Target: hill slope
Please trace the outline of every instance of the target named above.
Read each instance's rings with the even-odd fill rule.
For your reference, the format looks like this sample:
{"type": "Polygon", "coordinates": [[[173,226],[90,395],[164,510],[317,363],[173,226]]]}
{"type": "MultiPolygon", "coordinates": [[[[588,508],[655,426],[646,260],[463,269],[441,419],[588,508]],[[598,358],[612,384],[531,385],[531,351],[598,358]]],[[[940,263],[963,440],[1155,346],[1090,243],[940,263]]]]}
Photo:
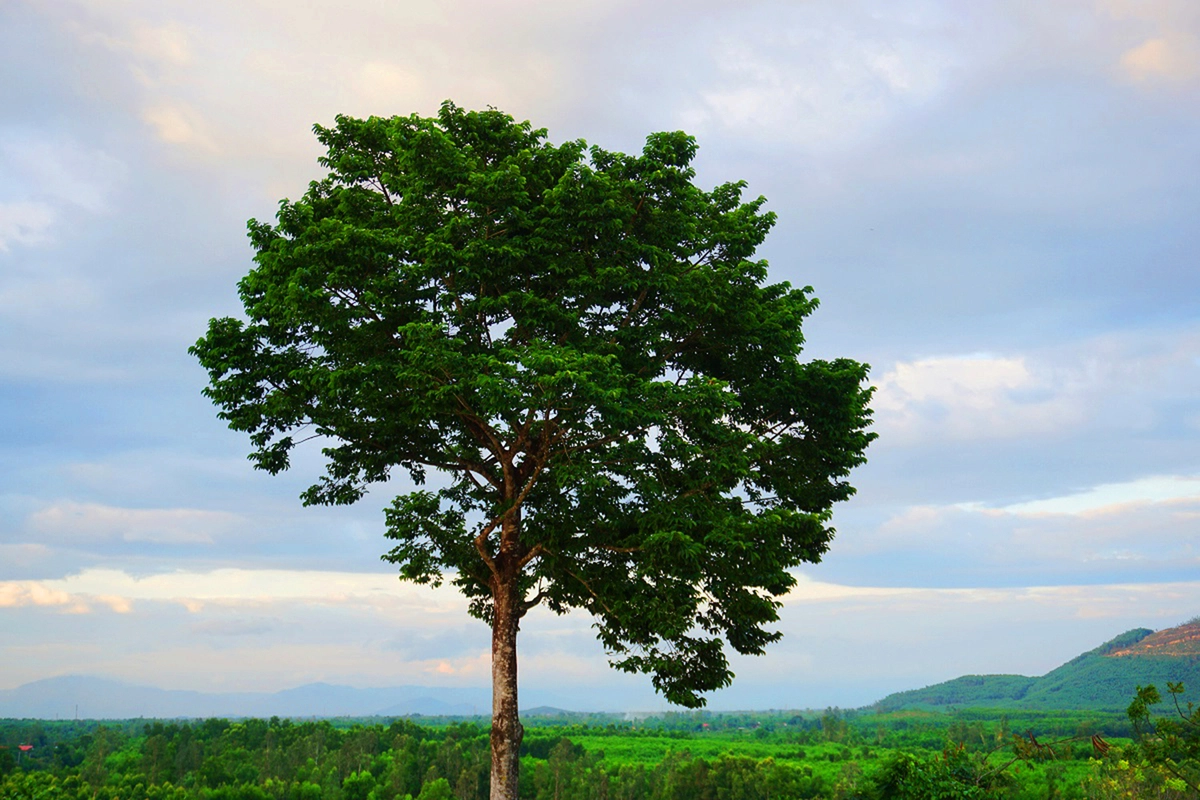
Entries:
{"type": "Polygon", "coordinates": [[[1043,710],[1070,709],[1125,710],[1139,685],[1155,684],[1164,689],[1167,681],[1182,681],[1189,687],[1200,689],[1200,620],[1177,627],[1157,632],[1142,628],[1130,630],[1094,649],[1084,653],[1041,677],[1010,675],[969,675],[920,689],[892,694],[877,703],[876,708],[886,711],[910,708],[984,707],[1039,709],[1043,710]]]}

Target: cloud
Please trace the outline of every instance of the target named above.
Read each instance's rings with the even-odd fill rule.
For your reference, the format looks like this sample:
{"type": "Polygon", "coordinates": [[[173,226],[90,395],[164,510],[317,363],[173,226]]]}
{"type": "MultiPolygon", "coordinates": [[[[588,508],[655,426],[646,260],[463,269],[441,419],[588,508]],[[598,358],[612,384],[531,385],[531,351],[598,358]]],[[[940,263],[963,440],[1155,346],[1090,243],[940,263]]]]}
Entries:
{"type": "Polygon", "coordinates": [[[50,203],[60,209],[77,208],[92,214],[104,213],[109,210],[113,191],[127,180],[128,171],[124,162],[103,149],[81,143],[73,137],[57,131],[9,127],[0,127],[0,174],[5,180],[4,193],[28,198],[28,202],[50,203]]]}
{"type": "MultiPolygon", "coordinates": [[[[853,576],[878,585],[991,588],[1045,584],[1098,584],[1122,581],[1168,582],[1185,578],[1200,569],[1200,550],[1192,533],[1200,513],[1200,479],[1195,476],[1160,476],[1092,488],[1085,492],[998,507],[978,502],[947,505],[924,504],[901,507],[877,522],[862,518],[839,525],[841,533],[823,568],[837,581],[853,576]]],[[[823,587],[801,586],[806,595],[820,600],[823,587]]]]}
{"type": "Polygon", "coordinates": [[[433,676],[442,677],[453,676],[459,678],[465,678],[481,683],[491,676],[491,653],[485,650],[477,653],[470,657],[465,657],[452,660],[440,659],[435,662],[426,662],[422,668],[424,672],[433,676]]]}
{"type": "Polygon", "coordinates": [[[371,61],[361,66],[355,86],[365,101],[381,108],[395,107],[406,102],[417,103],[425,92],[425,79],[418,73],[395,64],[382,61],[371,61]]]}
{"type": "Polygon", "coordinates": [[[192,625],[190,630],[204,635],[228,637],[256,636],[268,633],[275,629],[278,623],[272,620],[251,618],[243,619],[213,619],[192,625]]]}
{"type": "Polygon", "coordinates": [[[30,515],[28,523],[32,532],[62,541],[114,540],[166,544],[212,544],[216,538],[235,534],[245,523],[241,517],[232,513],[194,509],[141,509],[113,507],[99,504],[64,501],[42,509],[30,515]]]}
{"type": "Polygon", "coordinates": [[[11,636],[0,648],[0,657],[17,675],[43,668],[33,642],[60,635],[74,646],[45,653],[57,666],[53,671],[105,672],[161,685],[150,665],[157,665],[198,685],[238,685],[244,688],[262,688],[266,682],[284,680],[283,686],[352,674],[373,684],[440,681],[486,683],[489,660],[487,627],[466,615],[467,602],[452,588],[434,589],[401,583],[393,573],[354,573],[289,570],[216,570],[205,572],[164,572],[137,577],[122,570],[89,569],[62,579],[38,581],[0,581],[0,613],[11,636]],[[74,615],[107,610],[101,638],[95,637],[96,623],[88,632],[75,634],[74,615]],[[228,674],[229,663],[238,663],[238,677],[228,674]]]}
{"type": "Polygon", "coordinates": [[[1120,52],[1119,69],[1123,76],[1136,82],[1161,81],[1186,82],[1200,75],[1200,16],[1194,3],[1183,0],[1100,0],[1097,5],[1121,26],[1118,30],[1125,32],[1124,39],[1141,34],[1142,38],[1120,52]]]}
{"type": "Polygon", "coordinates": [[[51,589],[42,584],[34,582],[5,582],[0,584],[0,607],[16,607],[28,605],[43,606],[63,606],[71,604],[75,601],[70,594],[60,590],[51,589]]]}
{"type": "Polygon", "coordinates": [[[192,146],[205,150],[214,152],[218,149],[212,139],[205,131],[206,125],[196,112],[184,105],[178,104],[159,104],[146,108],[142,113],[142,120],[153,128],[159,139],[170,144],[192,146]]]}
{"type": "MultiPolygon", "coordinates": [[[[279,196],[296,196],[320,171],[310,126],[340,113],[432,113],[446,96],[472,108],[493,104],[564,137],[636,152],[646,131],[682,126],[700,135],[700,182],[746,177],[781,216],[769,243],[773,279],[815,285],[825,305],[806,330],[815,355],[857,357],[875,364],[879,440],[852,479],[861,493],[837,512],[838,542],[788,603],[786,660],[749,661],[744,669],[802,673],[806,681],[888,668],[866,637],[893,637],[905,670],[988,668],[984,654],[1032,658],[1078,633],[1078,650],[1112,634],[1079,622],[1096,614],[1113,625],[1179,607],[1167,582],[1195,572],[1194,501],[1186,494],[1200,434],[1194,169],[1196,105],[1163,89],[1186,87],[1199,7],[1191,0],[1064,4],[687,3],[556,3],[419,2],[294,8],[281,0],[199,3],[66,1],[67,14],[34,2],[0,10],[0,59],[19,80],[0,84],[8,122],[0,121],[0,311],[6,492],[27,498],[2,533],[5,631],[50,654],[49,637],[78,644],[71,654],[17,667],[4,649],[5,679],[97,664],[173,682],[302,680],[355,674],[376,682],[459,669],[486,648],[486,632],[454,594],[425,596],[388,575],[336,571],[378,564],[381,490],[357,509],[300,509],[294,497],[317,472],[305,461],[279,479],[248,472],[244,438],[226,431],[197,393],[205,377],[185,351],[211,316],[239,313],[235,284],[250,266],[244,219],[270,219],[279,196]],[[1041,629],[1034,601],[1004,587],[1055,583],[1149,582],[1141,594],[1079,590],[1079,615],[1061,593],[1041,629]],[[1164,475],[1163,497],[1133,483],[1164,475]],[[199,451],[212,456],[210,465],[185,463],[199,451]]],[[[532,680],[556,680],[568,671],[613,687],[586,618],[530,619],[523,632],[532,680]]]]}
{"type": "MultiPolygon", "coordinates": [[[[373,685],[417,684],[487,686],[489,661],[487,626],[465,616],[465,605],[452,590],[399,589],[393,576],[262,571],[232,577],[219,573],[146,576],[143,580],[97,571],[66,582],[27,588],[22,605],[0,607],[7,635],[0,648],[8,683],[72,672],[99,673],[170,688],[277,689],[317,680],[373,685]],[[61,612],[82,599],[102,610],[95,596],[72,593],[102,586],[138,595],[129,612],[88,619],[61,612]],[[165,598],[174,582],[188,595],[225,596],[192,612],[165,598]],[[435,643],[412,650],[395,645],[453,634],[459,641],[449,650],[438,652],[435,643]],[[383,589],[386,578],[392,611],[363,602],[383,589]],[[442,603],[450,616],[426,613],[423,602],[442,603]],[[316,589],[331,582],[342,586],[324,596],[316,589]],[[358,600],[338,599],[350,586],[358,600]]],[[[894,690],[913,688],[968,672],[1042,673],[1133,626],[1163,627],[1186,620],[1200,601],[1200,583],[1192,581],[1084,586],[1025,586],[1006,588],[939,588],[842,584],[819,579],[815,567],[801,575],[799,585],[786,598],[777,627],[785,636],[762,657],[733,659],[738,678],[731,689],[712,698],[715,708],[862,705],[894,690]],[[883,648],[890,656],[882,661],[876,657],[883,648]]],[[[522,623],[522,688],[562,694],[574,708],[661,707],[646,678],[613,672],[585,613],[558,616],[537,608],[522,623]]],[[[15,594],[7,584],[0,584],[0,598],[15,594]]]]}
{"type": "Polygon", "coordinates": [[[1128,76],[1135,80],[1142,81],[1158,78],[1176,81],[1188,80],[1200,72],[1200,52],[1194,40],[1188,39],[1170,41],[1165,38],[1154,38],[1126,51],[1120,58],[1120,66],[1128,76]]]}
{"type": "Polygon", "coordinates": [[[52,550],[43,544],[33,543],[9,544],[0,544],[0,563],[22,567],[28,567],[33,564],[43,561],[52,555],[52,550]]]}
{"type": "Polygon", "coordinates": [[[753,707],[778,707],[788,699],[859,705],[879,699],[889,692],[914,688],[966,674],[997,673],[1040,675],[1133,627],[1161,628],[1184,622],[1200,601],[1200,581],[1079,586],[1021,586],[1006,588],[900,588],[882,592],[869,587],[841,587],[819,590],[826,600],[804,599],[807,584],[802,581],[799,597],[787,599],[779,625],[785,637],[762,658],[735,658],[732,663],[739,677],[717,706],[734,707],[739,696],[753,707]]]}
{"type": "Polygon", "coordinates": [[[13,244],[31,245],[44,243],[50,239],[47,233],[55,218],[53,210],[46,203],[25,201],[21,202],[0,203],[0,252],[7,252],[13,244]]]}
{"type": "MultiPolygon", "coordinates": [[[[152,65],[160,69],[190,66],[193,62],[194,56],[190,32],[180,23],[172,20],[158,25],[136,17],[126,21],[124,25],[114,24],[110,20],[106,27],[117,28],[116,32],[106,31],[98,27],[89,28],[78,19],[69,22],[78,39],[87,44],[97,44],[115,53],[131,55],[144,65],[152,65]]],[[[93,17],[92,25],[105,25],[93,17]]]]}
{"type": "Polygon", "coordinates": [[[987,355],[933,358],[898,363],[879,379],[874,403],[879,427],[889,434],[911,440],[921,435],[929,428],[936,428],[940,438],[970,439],[1024,435],[1057,430],[1080,421],[1080,412],[1055,393],[1051,375],[1036,375],[1024,357],[995,357],[987,355]]]}
{"type": "Polygon", "coordinates": [[[193,619],[186,627],[191,633],[219,637],[257,637],[283,629],[303,618],[307,626],[324,617],[341,621],[325,625],[324,636],[337,636],[337,627],[351,622],[362,629],[382,623],[399,628],[403,633],[385,639],[373,634],[381,649],[404,652],[407,660],[439,662],[462,651],[470,637],[447,633],[447,626],[471,625],[466,602],[453,588],[434,589],[402,584],[394,574],[325,572],[296,570],[252,570],[222,569],[205,572],[166,572],[136,577],[122,570],[90,568],[60,579],[0,581],[0,608],[44,607],[58,613],[83,614],[102,606],[119,615],[161,615],[165,608],[183,609],[193,619]]]}
{"type": "MultiPolygon", "coordinates": [[[[51,132],[0,126],[0,253],[7,253],[13,245],[33,246],[50,244],[54,239],[53,230],[78,219],[81,211],[87,214],[102,214],[109,210],[111,192],[124,180],[125,170],[121,162],[102,150],[81,145],[71,138],[51,132]]],[[[0,295],[11,293],[13,281],[23,280],[19,262],[14,262],[15,269],[10,267],[5,278],[0,278],[0,295]]]]}
{"type": "Polygon", "coordinates": [[[95,598],[97,602],[105,604],[114,612],[120,614],[127,614],[131,613],[133,609],[133,605],[132,601],[124,597],[108,595],[100,595],[95,598]]]}
{"type": "Polygon", "coordinates": [[[805,574],[798,574],[797,583],[783,598],[784,605],[803,605],[815,602],[843,601],[856,598],[891,598],[919,591],[911,588],[896,587],[854,586],[817,580],[805,574]]]}
{"type": "MultiPolygon", "coordinates": [[[[797,586],[784,598],[785,618],[799,612],[819,613],[819,607],[836,607],[839,614],[884,614],[901,616],[922,613],[943,617],[980,615],[980,623],[1006,615],[1014,624],[1045,614],[1061,619],[1126,619],[1132,604],[1155,599],[1161,605],[1144,624],[1150,625],[1161,619],[1165,626],[1181,623],[1190,612],[1188,603],[1200,600],[1200,581],[1082,585],[1031,585],[1008,587],[887,587],[843,585],[819,581],[807,575],[801,575],[797,586]]],[[[902,625],[900,630],[873,629],[874,633],[885,638],[906,636],[902,625]]],[[[870,630],[859,632],[864,643],[868,642],[870,630]]]]}
{"type": "Polygon", "coordinates": [[[723,129],[761,141],[784,141],[810,148],[844,148],[870,134],[906,108],[926,102],[942,89],[955,56],[946,44],[926,34],[937,22],[917,15],[884,15],[888,20],[871,19],[852,10],[834,14],[815,6],[770,6],[750,11],[750,20],[729,20],[714,31],[717,44],[708,52],[714,77],[699,92],[695,102],[680,114],[687,127],[723,129]],[[770,16],[769,29],[764,30],[764,13],[770,16]]]}
{"type": "Polygon", "coordinates": [[[933,441],[979,441],[1050,436],[1060,440],[1074,435],[1094,435],[1098,429],[1148,430],[1166,426],[1174,430],[1188,427],[1187,417],[1171,399],[1180,391],[1200,390],[1200,332],[1193,327],[1159,333],[1114,334],[1011,355],[987,354],[931,357],[896,362],[877,379],[874,407],[882,444],[904,446],[933,441]]]}
{"type": "Polygon", "coordinates": [[[117,596],[135,600],[180,602],[185,601],[233,603],[244,601],[264,603],[296,600],[333,605],[361,605],[370,607],[378,601],[401,604],[412,610],[419,610],[432,618],[465,611],[467,602],[453,589],[435,590],[427,587],[402,583],[394,573],[340,572],[303,570],[240,569],[226,568],[207,571],[177,571],[152,574],[139,577],[118,569],[90,568],[64,578],[38,582],[46,591],[93,596],[117,596]]]}
{"type": "Polygon", "coordinates": [[[130,598],[116,595],[77,593],[61,588],[61,584],[53,581],[0,581],[0,608],[41,607],[48,607],[63,613],[72,614],[87,614],[92,612],[94,603],[106,606],[115,613],[122,614],[133,613],[134,605],[130,598]]]}
{"type": "Polygon", "coordinates": [[[1086,491],[1064,496],[1008,505],[998,509],[1005,513],[1019,515],[1063,514],[1089,516],[1115,513],[1153,503],[1189,503],[1200,502],[1200,476],[1178,476],[1166,475],[1148,477],[1126,482],[1100,485],[1086,491]]]}

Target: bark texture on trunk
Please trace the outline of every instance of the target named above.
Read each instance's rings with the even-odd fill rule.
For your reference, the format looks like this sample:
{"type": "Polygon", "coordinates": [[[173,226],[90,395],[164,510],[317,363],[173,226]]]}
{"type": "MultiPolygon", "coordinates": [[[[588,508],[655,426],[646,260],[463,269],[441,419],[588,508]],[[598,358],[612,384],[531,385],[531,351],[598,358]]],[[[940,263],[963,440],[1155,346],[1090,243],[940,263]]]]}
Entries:
{"type": "Polygon", "coordinates": [[[494,596],[494,615],[492,629],[492,663],[493,695],[492,725],[490,735],[491,755],[490,800],[517,800],[518,793],[519,754],[524,731],[518,716],[518,694],[516,642],[520,612],[514,579],[507,586],[497,586],[494,596]]]}

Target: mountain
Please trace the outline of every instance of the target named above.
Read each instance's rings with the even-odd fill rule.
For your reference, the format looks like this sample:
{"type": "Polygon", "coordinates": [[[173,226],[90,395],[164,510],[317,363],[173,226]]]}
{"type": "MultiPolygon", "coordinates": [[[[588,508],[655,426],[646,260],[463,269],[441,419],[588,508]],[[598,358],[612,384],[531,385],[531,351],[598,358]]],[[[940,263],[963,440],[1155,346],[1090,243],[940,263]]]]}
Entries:
{"type": "Polygon", "coordinates": [[[1177,627],[1163,630],[1145,637],[1131,644],[1113,651],[1108,654],[1115,657],[1146,656],[1195,657],[1200,656],[1200,617],[1177,627]]]}
{"type": "Polygon", "coordinates": [[[916,708],[983,707],[1053,710],[1087,709],[1124,711],[1139,685],[1155,684],[1164,691],[1168,681],[1181,682],[1193,689],[1200,689],[1200,618],[1176,627],[1157,632],[1142,628],[1128,631],[1040,677],[1013,675],[968,675],[920,689],[892,694],[877,703],[875,707],[884,711],[916,708]]]}
{"type": "MultiPolygon", "coordinates": [[[[72,719],[77,718],[94,719],[242,717],[381,716],[466,716],[491,713],[491,697],[487,689],[410,686],[366,689],[320,683],[310,684],[274,693],[253,692],[213,693],[161,689],[90,676],[63,676],[32,682],[13,689],[0,691],[0,718],[72,719]]],[[[531,703],[544,704],[560,700],[552,694],[535,691],[523,693],[531,703]]]]}

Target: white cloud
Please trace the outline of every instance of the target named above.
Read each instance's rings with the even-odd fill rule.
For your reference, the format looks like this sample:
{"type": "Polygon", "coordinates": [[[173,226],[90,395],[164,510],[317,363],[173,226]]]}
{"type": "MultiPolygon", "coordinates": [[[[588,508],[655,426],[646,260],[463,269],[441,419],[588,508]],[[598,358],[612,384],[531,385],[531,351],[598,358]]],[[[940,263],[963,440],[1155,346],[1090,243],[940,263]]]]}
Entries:
{"type": "Polygon", "coordinates": [[[1136,36],[1139,32],[1145,37],[1120,52],[1118,63],[1119,71],[1124,77],[1140,82],[1159,80],[1174,82],[1186,82],[1200,76],[1200,15],[1195,4],[1186,0],[1099,0],[1098,7],[1136,36]]]}
{"type": "Polygon", "coordinates": [[[785,605],[799,606],[815,602],[836,602],[854,599],[875,598],[893,598],[921,590],[907,588],[860,586],[847,585],[815,580],[806,574],[798,574],[797,583],[782,600],[785,605]]]}
{"type": "Polygon", "coordinates": [[[935,429],[939,438],[976,439],[1016,436],[1055,431],[1077,424],[1083,419],[1083,412],[1064,395],[1061,379],[1044,369],[1033,368],[1025,357],[981,356],[930,358],[896,364],[879,379],[873,406],[876,410],[877,428],[886,436],[912,441],[935,429]]]}
{"type": "Polygon", "coordinates": [[[128,614],[132,612],[133,608],[133,602],[128,598],[110,595],[97,595],[95,600],[108,606],[114,612],[120,614],[128,614]]]}
{"type": "Polygon", "coordinates": [[[1142,81],[1157,78],[1172,80],[1185,80],[1194,76],[1200,69],[1200,59],[1195,42],[1191,40],[1173,41],[1163,38],[1153,38],[1121,54],[1120,65],[1127,75],[1136,80],[1142,81]]]}
{"type": "Polygon", "coordinates": [[[466,600],[452,587],[436,589],[402,583],[394,573],[219,569],[207,572],[174,572],[135,576],[122,570],[88,569],[62,579],[35,581],[0,581],[0,612],[15,634],[18,628],[39,641],[70,621],[55,622],[54,617],[109,610],[118,616],[104,616],[102,641],[83,636],[72,648],[58,648],[44,655],[48,662],[40,665],[37,646],[24,644],[24,634],[0,646],[0,662],[7,662],[6,679],[24,680],[25,669],[61,672],[105,673],[160,684],[165,673],[192,686],[256,689],[332,679],[374,683],[486,683],[489,661],[487,626],[468,617],[466,600]],[[238,663],[237,676],[228,675],[228,663],[238,663]],[[51,612],[51,616],[26,617],[40,610],[51,612]],[[395,646],[397,635],[405,646],[395,646]]]}
{"type": "Polygon", "coordinates": [[[987,440],[1092,434],[1105,430],[1138,431],[1165,425],[1180,428],[1188,425],[1190,410],[1181,410],[1174,399],[1200,390],[1200,332],[1193,326],[1182,329],[1120,333],[1012,355],[985,354],[931,357],[896,362],[876,381],[876,428],[883,444],[910,445],[917,442],[987,440]]]}
{"type": "Polygon", "coordinates": [[[239,618],[235,619],[213,619],[191,625],[191,631],[206,635],[226,637],[256,636],[268,633],[277,627],[279,621],[257,618],[239,618]]]}
{"type": "Polygon", "coordinates": [[[188,32],[182,25],[176,22],[168,22],[159,26],[138,21],[133,25],[131,47],[137,54],[158,63],[185,67],[193,62],[193,55],[188,32]]]}
{"type": "Polygon", "coordinates": [[[1169,476],[1152,476],[1126,482],[1100,485],[1086,491],[1064,496],[1009,505],[998,509],[1006,513],[1020,515],[1059,514],[1084,515],[1097,512],[1113,513],[1132,506],[1179,501],[1200,502],[1200,476],[1169,476]]]}
{"type": "Polygon", "coordinates": [[[172,144],[191,146],[208,151],[216,151],[217,147],[210,135],[206,131],[207,125],[193,109],[181,103],[163,103],[144,108],[141,119],[153,128],[158,138],[165,142],[172,144]]]}
{"type": "MultiPolygon", "coordinates": [[[[954,57],[948,49],[922,36],[924,21],[894,20],[886,37],[863,34],[845,26],[842,18],[810,20],[811,13],[793,8],[793,14],[774,20],[767,33],[757,24],[748,30],[738,24],[722,35],[712,58],[719,78],[699,93],[698,103],[682,113],[683,122],[690,127],[726,129],[761,140],[783,140],[809,148],[842,148],[877,130],[885,122],[908,107],[926,102],[942,88],[954,57]]],[[[771,7],[771,15],[778,15],[779,7],[771,7]]]]}
{"type": "MultiPolygon", "coordinates": [[[[195,633],[224,636],[265,634],[278,627],[265,613],[278,618],[315,613],[316,608],[354,620],[356,625],[369,625],[367,620],[435,633],[467,621],[467,602],[451,587],[436,589],[402,583],[395,574],[275,570],[220,569],[207,572],[174,572],[135,576],[120,569],[90,568],[60,579],[0,581],[0,608],[41,607],[68,614],[90,613],[102,606],[118,614],[154,614],[153,608],[176,607],[199,619],[189,627],[195,633]]],[[[428,649],[416,642],[405,651],[422,652],[428,649]]]]}
{"type": "Polygon", "coordinates": [[[0,129],[0,176],[5,177],[5,194],[27,197],[32,202],[50,202],[58,208],[75,207],[93,214],[109,211],[112,192],[123,183],[127,176],[127,167],[122,161],[102,149],[82,144],[71,137],[46,130],[9,129],[0,129]]]}
{"type": "Polygon", "coordinates": [[[161,70],[173,67],[186,67],[193,63],[194,58],[191,36],[186,28],[176,20],[155,24],[141,18],[133,17],[119,23],[109,20],[103,22],[93,19],[89,28],[80,18],[71,20],[70,25],[77,37],[84,43],[97,44],[113,52],[130,55],[146,66],[151,65],[161,70]],[[103,30],[102,25],[116,30],[103,30]]]}
{"type": "MultiPolygon", "coordinates": [[[[489,661],[487,626],[467,617],[463,600],[451,589],[433,590],[401,584],[393,575],[249,570],[162,574],[136,578],[121,572],[92,570],[61,581],[0,583],[0,609],[8,635],[0,648],[8,685],[50,674],[99,673],[170,688],[277,689],[317,680],[364,685],[417,684],[487,686],[489,661]],[[128,605],[107,598],[108,608],[128,613],[102,615],[87,622],[103,636],[79,635],[75,615],[57,613],[85,605],[104,611],[100,590],[116,592],[128,605]],[[181,610],[180,595],[203,600],[195,613],[181,610]],[[416,645],[396,647],[397,636],[416,645]]],[[[845,585],[819,580],[814,566],[786,598],[778,626],[785,638],[760,658],[735,658],[736,682],[731,690],[714,698],[714,708],[761,706],[865,704],[892,690],[911,688],[969,672],[1041,673],[1133,626],[1164,627],[1190,617],[1200,599],[1200,582],[948,589],[845,585]],[[881,646],[890,658],[877,659],[881,646]]],[[[560,617],[538,608],[522,623],[522,686],[565,695],[579,709],[595,707],[598,688],[606,706],[657,707],[646,678],[615,673],[590,628],[591,618],[582,612],[560,617]]]]}
{"type": "Polygon", "coordinates": [[[61,579],[40,581],[36,584],[46,591],[76,595],[122,597],[132,600],[183,602],[277,602],[299,600],[332,604],[354,604],[370,606],[378,601],[401,602],[430,615],[465,612],[466,603],[456,591],[449,588],[436,589],[401,582],[394,573],[369,573],[225,568],[205,572],[181,571],[136,577],[122,570],[91,568],[61,579]]]}
{"type": "Polygon", "coordinates": [[[944,586],[999,586],[1041,583],[1083,584],[1125,580],[1133,582],[1169,581],[1200,570],[1200,549],[1193,534],[1200,515],[1200,478],[1180,476],[1151,478],[1097,487],[1090,491],[1062,497],[997,507],[979,503],[910,506],[896,511],[877,524],[858,524],[842,535],[829,559],[839,565],[840,575],[857,574],[866,580],[891,581],[907,580],[911,585],[944,586]]]}
{"type": "MultiPolygon", "coordinates": [[[[811,190],[812,206],[778,205],[781,228],[801,231],[774,259],[774,275],[806,284],[810,267],[846,276],[843,297],[822,294],[844,331],[856,330],[881,382],[873,463],[902,464],[891,476],[938,486],[935,503],[974,498],[990,507],[912,507],[866,532],[845,526],[830,559],[873,556],[889,574],[855,577],[877,583],[1109,580],[1191,567],[1196,505],[1184,486],[1094,490],[997,510],[993,497],[1032,498],[1052,491],[1037,478],[1013,477],[1012,456],[1064,465],[1059,485],[1080,486],[1068,460],[1113,483],[1141,473],[1176,471],[1195,441],[1197,329],[1022,350],[1019,344],[1062,332],[1185,318],[1194,287],[1164,252],[1190,253],[1191,230],[1132,206],[1159,203],[1177,216],[1194,204],[1180,165],[1192,158],[1193,107],[1124,103],[1134,71],[1148,88],[1177,81],[1190,56],[1197,3],[1130,0],[1119,23],[1106,26],[1087,3],[995,5],[808,3],[521,4],[357,2],[296,10],[281,0],[194,4],[68,0],[66,14],[34,9],[54,27],[76,25],[90,47],[41,27],[56,61],[5,62],[38,84],[20,118],[68,120],[89,144],[36,131],[0,132],[0,240],[14,247],[77,235],[76,250],[37,253],[0,277],[0,310],[6,323],[25,322],[2,355],[6,378],[38,384],[57,371],[77,382],[43,404],[16,391],[8,409],[25,443],[9,478],[47,506],[28,528],[73,550],[0,544],[5,576],[24,577],[95,559],[127,570],[81,572],[59,582],[4,583],[6,621],[54,619],[42,636],[60,636],[76,618],[57,612],[92,608],[88,635],[158,648],[151,636],[179,638],[145,672],[162,680],[241,680],[227,669],[231,652],[253,667],[252,681],[354,674],[394,675],[396,650],[417,670],[465,670],[478,653],[432,654],[430,640],[413,635],[383,656],[347,645],[391,627],[458,632],[449,619],[479,628],[455,593],[426,595],[386,574],[206,569],[217,562],[319,563],[318,523],[296,523],[274,503],[308,473],[298,465],[285,490],[230,485],[137,453],[137,469],[115,470],[111,455],[155,443],[163,452],[216,446],[213,413],[174,401],[203,383],[183,351],[208,316],[236,306],[232,282],[250,266],[241,224],[246,217],[270,218],[276,198],[299,193],[317,171],[311,126],[338,113],[431,113],[445,96],[475,108],[492,103],[552,131],[630,150],[645,131],[674,124],[682,107],[702,127],[703,175],[767,175],[780,195],[811,190]],[[204,568],[181,559],[184,572],[133,576],[161,546],[210,542],[204,568]],[[93,403],[92,389],[119,373],[136,396],[128,411],[93,403]],[[94,463],[87,491],[64,491],[63,448],[94,463]],[[873,291],[891,311],[865,314],[854,301],[873,291]],[[1174,294],[1147,304],[1151,269],[1174,294]],[[191,506],[248,509],[242,517],[207,516],[191,506]],[[154,376],[112,365],[152,357],[154,376]],[[112,211],[121,215],[77,227],[72,216],[112,211]],[[878,248],[863,258],[853,249],[869,228],[878,248]],[[1121,236],[1078,237],[1083,220],[1121,236]],[[121,195],[123,167],[108,151],[126,160],[137,183],[121,195]],[[804,239],[823,230],[831,243],[809,250],[804,239]],[[895,151],[854,146],[874,134],[895,151]],[[844,193],[843,207],[821,205],[835,189],[844,193]],[[845,158],[814,158],[811,152],[840,148],[845,158]],[[51,503],[55,497],[88,497],[97,503],[51,503]],[[338,631],[308,629],[314,617],[338,631]],[[251,495],[272,491],[269,509],[251,495]],[[177,148],[147,147],[153,136],[177,148]],[[146,497],[164,508],[135,508],[146,497]]],[[[802,644],[786,662],[831,674],[880,661],[869,645],[839,652],[837,637],[900,635],[915,622],[972,641],[974,615],[1036,607],[1028,597],[999,593],[958,594],[804,581],[788,601],[787,631],[802,644]],[[838,623],[806,628],[808,608],[838,623]]],[[[525,641],[549,642],[528,674],[546,677],[604,662],[575,642],[590,638],[586,618],[531,619],[525,641]]],[[[1054,617],[1069,634],[1084,615],[1172,607],[1168,589],[1153,586],[1054,617]]],[[[908,664],[955,658],[927,634],[908,664]]],[[[136,670],[137,652],[104,643],[112,669],[136,670]]],[[[96,663],[88,655],[38,664],[43,672],[96,663]]],[[[1025,633],[997,616],[978,638],[1025,633]]],[[[1037,649],[1057,635],[1045,632],[1010,649],[1037,649]]]]}
{"type": "MultiPolygon", "coordinates": [[[[109,209],[111,192],[124,180],[125,170],[123,163],[101,150],[84,146],[70,138],[42,130],[24,130],[0,127],[0,252],[8,251],[11,245],[42,245],[52,241],[51,231],[80,211],[90,214],[103,213],[109,209]]],[[[0,292],[8,281],[0,280],[0,292]]]]}
{"type": "Polygon", "coordinates": [[[65,606],[75,602],[71,595],[64,591],[50,588],[40,583],[34,582],[21,582],[11,581],[0,583],[0,607],[10,608],[29,605],[40,606],[65,606]]]}
{"type": "Polygon", "coordinates": [[[995,606],[1015,620],[1045,614],[1060,618],[1114,619],[1126,617],[1130,612],[1131,604],[1156,599],[1166,607],[1155,610],[1145,624],[1152,624],[1159,618],[1181,622],[1190,614],[1189,602],[1200,602],[1200,581],[1180,582],[1083,585],[1057,585],[986,588],[950,588],[854,586],[826,583],[801,575],[797,586],[784,599],[785,607],[801,610],[817,603],[860,609],[869,607],[904,614],[922,609],[927,613],[946,614],[967,614],[964,606],[995,606]]]}
{"type": "Polygon", "coordinates": [[[779,680],[779,663],[785,663],[790,684],[844,682],[843,694],[855,704],[870,702],[891,691],[916,688],[965,674],[1004,673],[1039,675],[1133,627],[1161,628],[1179,624],[1193,615],[1200,602],[1200,581],[1180,582],[996,588],[906,588],[881,591],[865,587],[838,587],[839,600],[809,601],[789,598],[778,623],[785,637],[762,658],[735,659],[734,667],[745,684],[779,680]]]}
{"type": "Polygon", "coordinates": [[[113,507],[99,504],[64,501],[42,509],[30,515],[28,522],[32,532],[59,540],[111,540],[179,544],[211,544],[219,537],[235,534],[247,524],[239,515],[223,512],[194,509],[141,509],[113,507]]]}
{"type": "Polygon", "coordinates": [[[361,67],[355,84],[358,91],[365,101],[381,109],[394,108],[398,106],[419,104],[425,92],[425,81],[419,73],[385,61],[371,61],[361,67]]]}
{"type": "Polygon", "coordinates": [[[0,252],[7,252],[13,244],[29,245],[45,243],[49,238],[47,233],[55,218],[55,213],[46,203],[25,201],[21,202],[0,203],[0,252]]]}

